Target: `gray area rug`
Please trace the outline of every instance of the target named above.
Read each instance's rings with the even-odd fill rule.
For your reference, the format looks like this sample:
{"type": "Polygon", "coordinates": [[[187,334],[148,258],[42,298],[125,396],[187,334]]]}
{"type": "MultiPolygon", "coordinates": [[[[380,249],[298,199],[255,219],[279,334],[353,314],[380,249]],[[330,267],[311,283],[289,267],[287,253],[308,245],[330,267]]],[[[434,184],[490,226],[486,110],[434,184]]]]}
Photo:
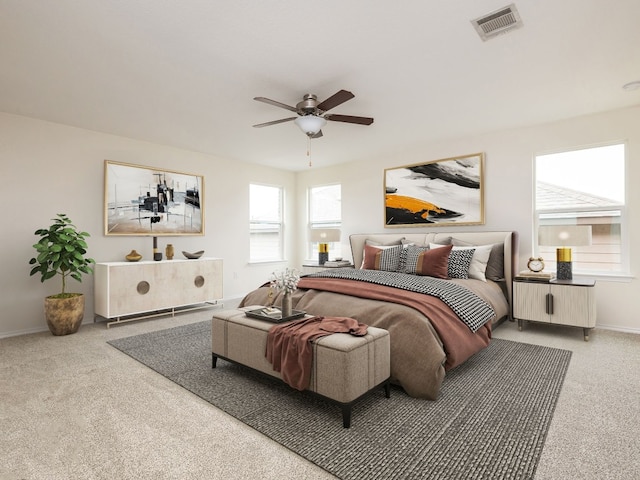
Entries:
{"type": "Polygon", "coordinates": [[[111,345],[336,476],[345,479],[526,479],[533,478],[571,355],[569,351],[497,339],[492,340],[490,346],[447,374],[439,400],[435,402],[411,398],[398,387],[392,388],[391,399],[385,399],[383,389],[371,393],[354,406],[351,429],[343,429],[340,408],[309,393],[295,391],[281,382],[219,359],[217,369],[211,369],[211,323],[206,321],[112,341],[111,345]]]}

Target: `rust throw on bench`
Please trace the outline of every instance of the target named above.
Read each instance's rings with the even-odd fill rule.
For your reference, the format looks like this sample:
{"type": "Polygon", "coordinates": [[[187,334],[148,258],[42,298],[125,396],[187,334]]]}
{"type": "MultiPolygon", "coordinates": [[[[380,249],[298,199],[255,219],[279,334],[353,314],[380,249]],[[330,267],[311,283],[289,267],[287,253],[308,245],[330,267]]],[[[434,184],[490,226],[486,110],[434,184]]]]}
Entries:
{"type": "Polygon", "coordinates": [[[313,354],[311,342],[318,338],[336,333],[348,333],[355,336],[363,336],[367,334],[367,325],[363,324],[352,318],[346,317],[326,317],[316,316],[276,325],[269,330],[266,346],[266,358],[273,366],[274,371],[280,372],[282,379],[290,386],[301,391],[309,388],[311,375],[313,354]]]}

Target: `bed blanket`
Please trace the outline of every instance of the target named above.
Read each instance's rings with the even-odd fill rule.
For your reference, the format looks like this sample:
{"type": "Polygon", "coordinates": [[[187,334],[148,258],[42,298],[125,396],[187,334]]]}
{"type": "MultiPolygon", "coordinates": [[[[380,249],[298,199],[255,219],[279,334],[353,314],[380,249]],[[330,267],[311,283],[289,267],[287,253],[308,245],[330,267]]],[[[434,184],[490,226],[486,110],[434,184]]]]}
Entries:
{"type": "Polygon", "coordinates": [[[372,270],[359,270],[348,268],[344,269],[328,270],[305,276],[311,278],[337,278],[378,284],[433,296],[437,297],[453,310],[460,320],[468,326],[472,332],[475,332],[486,323],[495,318],[495,312],[490,305],[470,290],[460,285],[450,281],[427,276],[408,275],[401,273],[372,270]]]}
{"type": "MultiPolygon", "coordinates": [[[[491,325],[488,321],[474,334],[443,301],[435,297],[387,286],[334,278],[306,277],[301,278],[296,291],[292,295],[293,307],[313,315],[332,316],[348,316],[368,325],[385,329],[390,332],[391,354],[391,380],[402,387],[410,396],[433,400],[437,399],[446,370],[455,367],[489,344],[491,335],[491,325]]],[[[264,286],[247,294],[240,305],[266,305],[274,301],[277,306],[281,301],[281,293],[271,298],[269,286],[264,286]]]]}

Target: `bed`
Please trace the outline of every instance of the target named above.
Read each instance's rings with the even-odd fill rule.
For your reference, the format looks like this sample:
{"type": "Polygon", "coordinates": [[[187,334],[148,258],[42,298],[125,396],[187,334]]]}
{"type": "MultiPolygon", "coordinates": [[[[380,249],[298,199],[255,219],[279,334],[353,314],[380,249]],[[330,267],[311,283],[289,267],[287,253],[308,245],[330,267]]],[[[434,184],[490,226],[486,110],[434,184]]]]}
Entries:
{"type": "MultiPolygon", "coordinates": [[[[352,234],[350,240],[354,268],[339,268],[302,276],[293,297],[293,308],[322,316],[349,316],[363,323],[388,330],[391,338],[391,381],[404,389],[410,396],[432,400],[437,399],[446,371],[456,367],[490,344],[492,326],[511,318],[512,280],[515,270],[517,238],[514,231],[495,232],[465,232],[352,234]]],[[[279,304],[282,298],[265,284],[245,296],[240,305],[279,304]]]]}

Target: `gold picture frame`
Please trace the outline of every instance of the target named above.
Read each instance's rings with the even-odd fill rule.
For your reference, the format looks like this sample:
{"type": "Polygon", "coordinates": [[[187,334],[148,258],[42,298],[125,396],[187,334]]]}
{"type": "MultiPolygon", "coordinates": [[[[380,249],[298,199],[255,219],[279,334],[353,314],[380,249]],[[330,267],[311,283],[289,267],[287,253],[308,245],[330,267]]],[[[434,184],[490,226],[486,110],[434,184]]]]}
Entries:
{"type": "Polygon", "coordinates": [[[475,153],[468,155],[385,169],[384,174],[384,215],[385,227],[403,227],[469,225],[484,225],[484,194],[483,181],[484,153],[475,153]]]}
{"type": "Polygon", "coordinates": [[[161,168],[157,168],[105,160],[104,165],[104,235],[139,236],[161,236],[204,235],[204,176],[186,173],[161,168]]]}

